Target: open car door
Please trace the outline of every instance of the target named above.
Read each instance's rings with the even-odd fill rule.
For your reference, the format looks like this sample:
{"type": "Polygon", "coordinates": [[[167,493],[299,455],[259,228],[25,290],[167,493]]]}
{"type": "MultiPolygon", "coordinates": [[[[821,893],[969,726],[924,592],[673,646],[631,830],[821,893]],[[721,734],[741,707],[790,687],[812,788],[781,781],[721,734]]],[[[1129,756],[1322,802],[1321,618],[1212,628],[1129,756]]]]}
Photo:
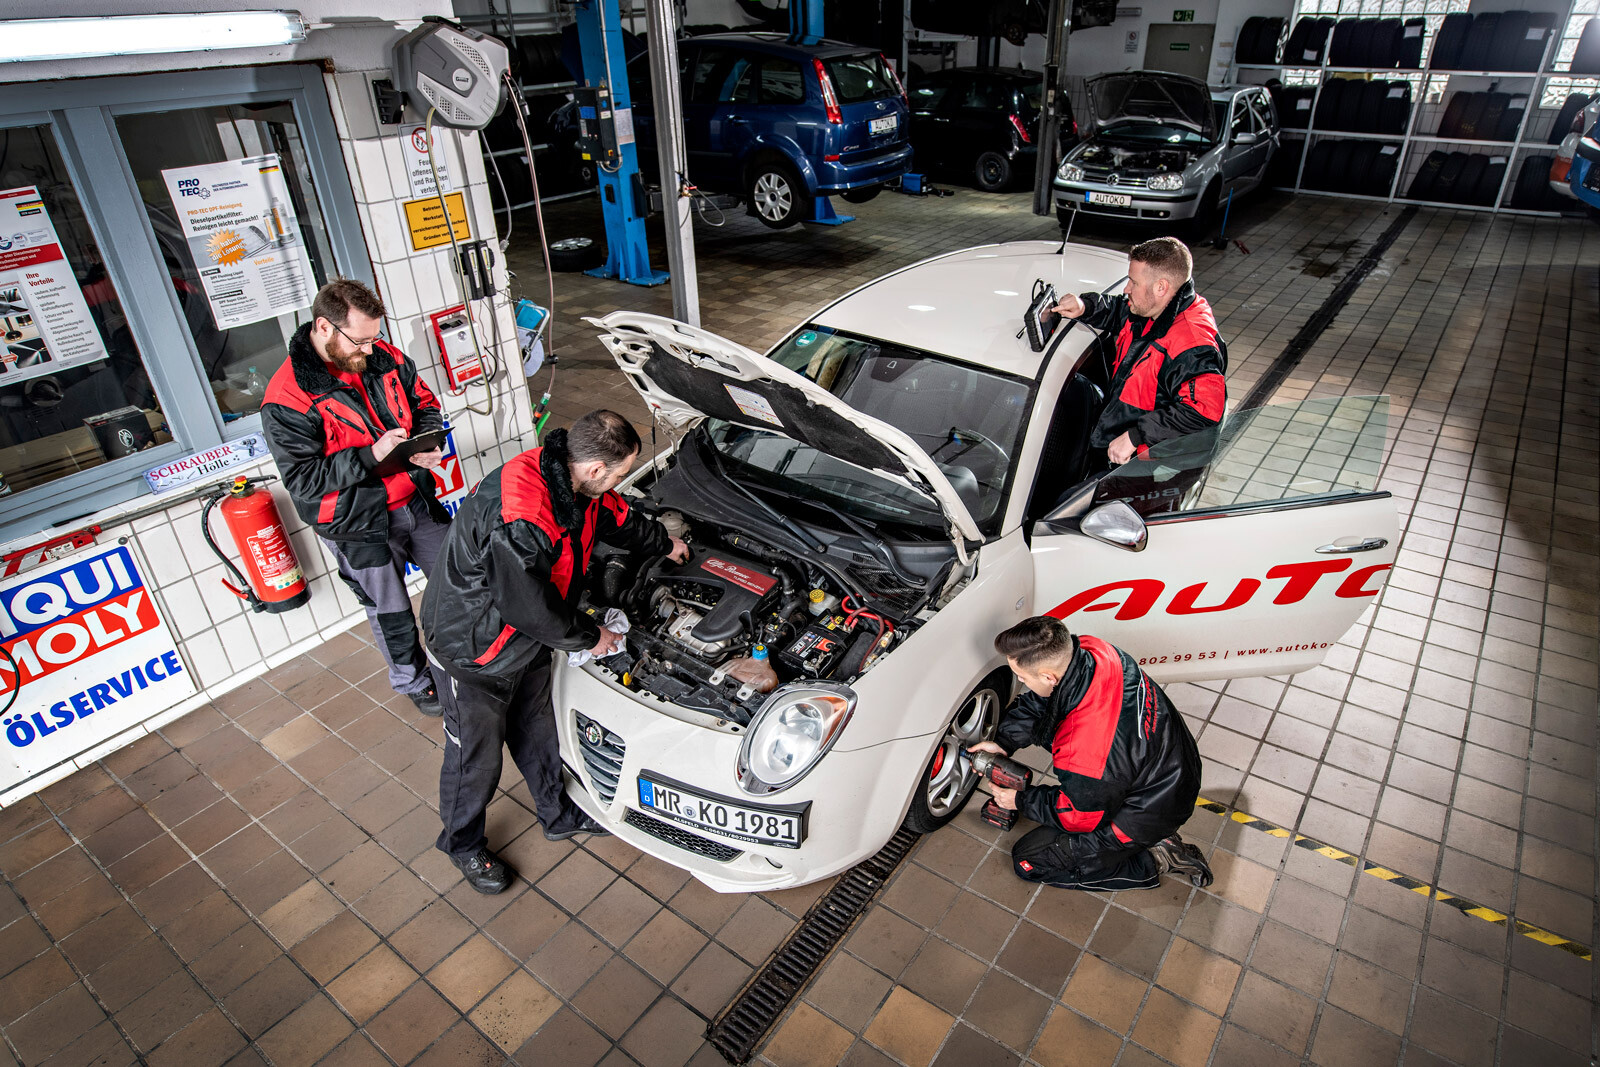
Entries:
{"type": "Polygon", "coordinates": [[[1217,432],[1167,442],[1089,485],[1033,529],[1036,610],[1063,619],[1072,630],[1091,633],[1119,645],[1160,681],[1297,673],[1316,666],[1379,593],[1398,550],[1395,502],[1376,485],[1384,450],[1387,397],[1348,397],[1304,401],[1234,413],[1217,432]]]}

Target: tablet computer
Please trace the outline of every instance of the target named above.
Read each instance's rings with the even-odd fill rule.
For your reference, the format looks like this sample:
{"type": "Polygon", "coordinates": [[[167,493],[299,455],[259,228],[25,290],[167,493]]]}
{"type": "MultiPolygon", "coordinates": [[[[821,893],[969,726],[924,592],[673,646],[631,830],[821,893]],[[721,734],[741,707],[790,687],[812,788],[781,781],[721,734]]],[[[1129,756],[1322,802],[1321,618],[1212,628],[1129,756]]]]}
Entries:
{"type": "Polygon", "coordinates": [[[1062,319],[1061,315],[1053,310],[1059,299],[1053,286],[1046,283],[1034,296],[1024,316],[1024,327],[1032,352],[1042,352],[1062,319]]]}
{"type": "Polygon", "coordinates": [[[423,469],[414,467],[409,461],[411,457],[417,454],[442,448],[448,438],[449,428],[445,427],[438,430],[425,432],[408,438],[397,445],[374,469],[373,473],[381,478],[413,469],[423,469]]]}

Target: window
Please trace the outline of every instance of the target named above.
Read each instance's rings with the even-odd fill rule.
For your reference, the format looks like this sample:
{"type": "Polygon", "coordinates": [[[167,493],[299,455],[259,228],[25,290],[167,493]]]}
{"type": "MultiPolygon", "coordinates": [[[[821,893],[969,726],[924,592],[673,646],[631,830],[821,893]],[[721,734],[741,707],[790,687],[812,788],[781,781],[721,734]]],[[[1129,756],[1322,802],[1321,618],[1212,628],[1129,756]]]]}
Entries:
{"type": "Polygon", "coordinates": [[[945,98],[949,91],[951,82],[947,79],[934,80],[930,78],[921,80],[909,92],[909,102],[913,111],[926,112],[935,110],[945,98]]]}
{"type": "Polygon", "coordinates": [[[1008,107],[1010,94],[1009,90],[991,81],[979,78],[970,78],[962,102],[963,108],[985,110],[997,110],[1008,107]]]}
{"type": "Polygon", "coordinates": [[[1254,132],[1251,122],[1250,111],[1245,101],[1241,98],[1236,100],[1233,105],[1229,137],[1233,138],[1245,133],[1254,132]]]}
{"type": "Polygon", "coordinates": [[[801,66],[797,62],[769,57],[764,59],[761,66],[759,103],[766,105],[788,105],[805,103],[806,87],[801,66]]]}
{"type": "Polygon", "coordinates": [[[899,89],[881,54],[874,52],[833,58],[824,60],[840,104],[855,103],[899,95],[899,89]]]}
{"type": "Polygon", "coordinates": [[[719,94],[719,102],[745,104],[754,104],[757,98],[757,67],[755,61],[749,57],[740,57],[735,59],[730,70],[723,83],[723,89],[719,94]]]}
{"type": "Polygon", "coordinates": [[[259,429],[259,389],[285,356],[285,342],[321,281],[337,273],[372,283],[371,268],[319,67],[287,65],[12,84],[0,98],[0,213],[29,225],[0,227],[0,321],[6,341],[0,364],[0,467],[7,484],[0,501],[0,539],[15,538],[149,493],[141,472],[259,429]],[[180,218],[169,183],[176,173],[203,166],[245,167],[248,160],[257,168],[248,185],[261,194],[261,208],[230,234],[228,256],[258,272],[259,285],[277,285],[266,314],[216,317],[233,290],[219,290],[194,251],[193,214],[180,218]],[[17,234],[52,236],[52,286],[5,284],[16,271],[17,234]],[[292,249],[301,268],[268,278],[265,265],[292,249]]]}

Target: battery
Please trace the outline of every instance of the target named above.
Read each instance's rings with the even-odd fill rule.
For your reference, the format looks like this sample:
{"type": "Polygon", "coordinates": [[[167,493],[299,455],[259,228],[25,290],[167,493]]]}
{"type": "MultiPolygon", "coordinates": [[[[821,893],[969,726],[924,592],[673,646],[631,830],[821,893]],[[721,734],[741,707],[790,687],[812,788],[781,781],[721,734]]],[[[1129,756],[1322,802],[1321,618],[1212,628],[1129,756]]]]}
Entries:
{"type": "Polygon", "coordinates": [[[786,647],[778,653],[779,663],[791,673],[817,677],[830,673],[852,641],[857,626],[856,621],[840,614],[822,616],[808,626],[786,647]]]}

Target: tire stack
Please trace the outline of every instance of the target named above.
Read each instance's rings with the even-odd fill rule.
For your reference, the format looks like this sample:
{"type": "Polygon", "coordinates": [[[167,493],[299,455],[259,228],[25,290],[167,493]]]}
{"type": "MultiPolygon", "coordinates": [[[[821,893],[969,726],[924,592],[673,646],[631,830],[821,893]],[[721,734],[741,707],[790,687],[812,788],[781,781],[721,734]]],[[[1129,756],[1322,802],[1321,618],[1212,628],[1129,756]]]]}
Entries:
{"type": "Polygon", "coordinates": [[[1258,16],[1248,18],[1241,29],[1235,47],[1235,62],[1245,64],[1274,64],[1278,61],[1279,41],[1282,36],[1285,23],[1284,19],[1258,16]]]}
{"type": "Polygon", "coordinates": [[[1527,106],[1528,96],[1498,92],[1474,92],[1458,91],[1452,95],[1441,118],[1436,136],[1452,140],[1476,140],[1510,142],[1515,140],[1527,106]]]}
{"type": "Polygon", "coordinates": [[[1591,18],[1586,24],[1580,36],[1570,69],[1573,74],[1600,74],[1600,19],[1591,18]]]}
{"type": "Polygon", "coordinates": [[[1396,18],[1360,18],[1339,20],[1333,28],[1328,49],[1328,64],[1333,67],[1363,69],[1420,69],[1425,23],[1424,18],[1416,17],[1404,20],[1396,18]]]}
{"type": "Polygon", "coordinates": [[[1404,81],[1372,80],[1333,78],[1324,83],[1315,107],[1314,126],[1320,130],[1337,130],[1383,135],[1404,136],[1409,122],[1411,107],[1411,85],[1404,81]]]}
{"type": "Polygon", "coordinates": [[[1399,145],[1367,140],[1325,139],[1314,144],[1306,160],[1302,182],[1303,188],[1339,193],[1380,197],[1389,196],[1399,159],[1399,145]]]}
{"type": "Polygon", "coordinates": [[[1564,199],[1551,189],[1549,183],[1549,172],[1556,158],[1551,155],[1530,155],[1523,160],[1516,179],[1511,188],[1510,207],[1514,209],[1548,211],[1558,211],[1568,206],[1564,199]]]}
{"type": "MultiPolygon", "coordinates": [[[[1429,68],[1436,70],[1534,72],[1539,70],[1554,31],[1556,16],[1550,12],[1509,11],[1472,14],[1456,13],[1446,15],[1435,38],[1429,68]]],[[[1596,49],[1600,52],[1600,36],[1596,36],[1596,49]]]]}
{"type": "Polygon", "coordinates": [[[1329,17],[1302,17],[1296,23],[1283,49],[1282,62],[1288,67],[1309,66],[1321,66],[1330,34],[1334,28],[1336,20],[1329,17]]]}
{"type": "MultiPolygon", "coordinates": [[[[1318,91],[1313,87],[1286,87],[1278,84],[1268,86],[1281,127],[1288,129],[1308,129],[1311,124],[1314,101],[1318,91]]],[[[1572,121],[1569,115],[1568,124],[1572,121]]]]}
{"type": "Polygon", "coordinates": [[[1487,206],[1493,205],[1505,176],[1508,160],[1505,156],[1436,150],[1428,154],[1405,194],[1408,199],[1445,203],[1487,206]]]}

